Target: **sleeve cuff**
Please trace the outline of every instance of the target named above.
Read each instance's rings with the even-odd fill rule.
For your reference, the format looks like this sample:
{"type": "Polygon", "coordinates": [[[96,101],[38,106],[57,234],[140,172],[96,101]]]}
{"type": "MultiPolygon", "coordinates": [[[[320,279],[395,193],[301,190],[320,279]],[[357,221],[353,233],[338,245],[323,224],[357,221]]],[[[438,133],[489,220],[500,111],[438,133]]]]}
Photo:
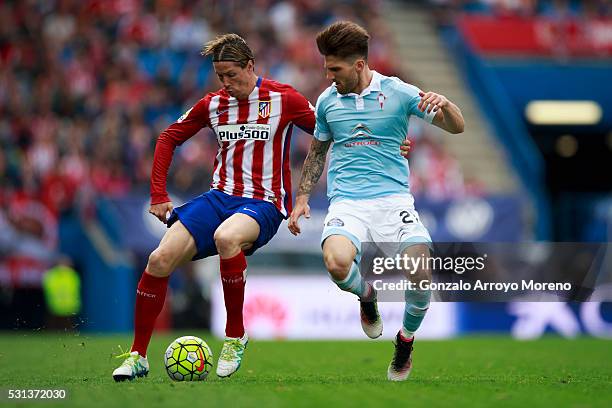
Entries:
{"type": "Polygon", "coordinates": [[[320,132],[317,130],[315,130],[314,133],[314,137],[318,140],[323,141],[327,141],[331,139],[331,134],[329,133],[320,132]]]}
{"type": "Polygon", "coordinates": [[[151,197],[151,205],[154,205],[163,203],[167,202],[171,202],[171,200],[168,194],[152,194],[151,197]]]}

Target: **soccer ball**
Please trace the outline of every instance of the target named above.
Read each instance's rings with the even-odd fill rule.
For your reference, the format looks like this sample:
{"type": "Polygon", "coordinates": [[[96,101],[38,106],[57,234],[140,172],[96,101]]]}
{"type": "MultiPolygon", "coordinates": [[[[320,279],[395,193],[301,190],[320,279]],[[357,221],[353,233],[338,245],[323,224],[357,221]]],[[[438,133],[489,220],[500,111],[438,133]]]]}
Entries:
{"type": "Polygon", "coordinates": [[[183,336],[173,341],[168,347],[164,356],[164,361],[167,373],[172,380],[179,381],[194,381],[205,380],[211,369],[213,356],[210,347],[200,338],[193,336],[183,336]]]}

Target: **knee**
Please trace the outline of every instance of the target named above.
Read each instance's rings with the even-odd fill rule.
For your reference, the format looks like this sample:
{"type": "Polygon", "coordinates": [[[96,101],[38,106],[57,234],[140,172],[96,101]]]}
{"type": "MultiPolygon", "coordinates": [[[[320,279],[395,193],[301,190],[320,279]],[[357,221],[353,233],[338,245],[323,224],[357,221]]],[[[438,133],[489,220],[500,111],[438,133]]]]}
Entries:
{"type": "Polygon", "coordinates": [[[240,247],[240,241],[236,235],[222,229],[218,229],[214,234],[214,240],[217,251],[221,254],[229,252],[233,252],[235,249],[240,247]]]}
{"type": "Polygon", "coordinates": [[[339,256],[333,253],[334,252],[324,253],[324,261],[327,269],[334,280],[341,281],[347,278],[349,272],[352,265],[353,260],[348,257],[339,256]]]}
{"type": "Polygon", "coordinates": [[[152,275],[158,277],[165,277],[170,275],[172,271],[173,267],[173,262],[171,254],[170,254],[162,248],[158,248],[150,254],[147,265],[147,272],[152,275]]]}

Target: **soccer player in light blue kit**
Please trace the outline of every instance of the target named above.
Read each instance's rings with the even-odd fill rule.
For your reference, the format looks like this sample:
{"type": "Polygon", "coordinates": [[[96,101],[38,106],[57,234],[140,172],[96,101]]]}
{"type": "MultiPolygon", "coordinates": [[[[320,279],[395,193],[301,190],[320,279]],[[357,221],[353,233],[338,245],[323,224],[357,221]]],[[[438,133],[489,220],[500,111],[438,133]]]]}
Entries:
{"type": "MultiPolygon", "coordinates": [[[[367,62],[369,33],[353,22],[336,22],[317,35],[317,46],[325,61],[326,76],[335,82],[319,96],[317,103],[315,136],[304,164],[295,206],[290,218],[289,229],[295,236],[301,232],[297,221],[303,215],[309,219],[310,211],[308,201],[312,189],[322,174],[328,149],[332,146],[328,177],[328,194],[330,204],[322,236],[323,258],[330,276],[340,289],[353,293],[359,297],[362,328],[368,337],[375,338],[382,334],[382,321],[377,308],[375,289],[361,278],[358,265],[362,241],[398,243],[403,254],[411,257],[428,256],[431,245],[430,235],[419,219],[409,187],[409,170],[404,156],[408,155],[409,145],[405,140],[410,116],[414,115],[451,133],[462,133],[465,123],[459,108],[443,96],[432,92],[425,92],[396,78],[384,76],[370,69],[367,62]]],[[[406,290],[403,325],[395,338],[395,352],[387,372],[388,380],[401,381],[407,379],[412,366],[412,348],[415,332],[420,325],[429,306],[431,292],[422,290],[406,290]]],[[[424,266],[409,276],[413,282],[431,278],[431,272],[424,266]]]]}

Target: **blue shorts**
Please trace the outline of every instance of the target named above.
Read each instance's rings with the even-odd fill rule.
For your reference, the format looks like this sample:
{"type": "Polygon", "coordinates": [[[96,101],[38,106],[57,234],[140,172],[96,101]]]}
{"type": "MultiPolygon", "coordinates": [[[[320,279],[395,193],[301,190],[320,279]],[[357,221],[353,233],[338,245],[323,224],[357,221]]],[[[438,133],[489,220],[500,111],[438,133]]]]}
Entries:
{"type": "Polygon", "coordinates": [[[214,240],[214,234],[217,228],[227,219],[234,214],[239,213],[245,214],[256,220],[260,228],[260,232],[258,237],[251,248],[245,251],[245,255],[251,255],[259,248],[266,244],[276,233],[284,217],[273,204],[262,200],[229,195],[217,190],[211,190],[178,207],[174,208],[167,223],[168,228],[178,219],[182,223],[194,238],[198,251],[193,260],[199,259],[218,254],[214,240]]]}

